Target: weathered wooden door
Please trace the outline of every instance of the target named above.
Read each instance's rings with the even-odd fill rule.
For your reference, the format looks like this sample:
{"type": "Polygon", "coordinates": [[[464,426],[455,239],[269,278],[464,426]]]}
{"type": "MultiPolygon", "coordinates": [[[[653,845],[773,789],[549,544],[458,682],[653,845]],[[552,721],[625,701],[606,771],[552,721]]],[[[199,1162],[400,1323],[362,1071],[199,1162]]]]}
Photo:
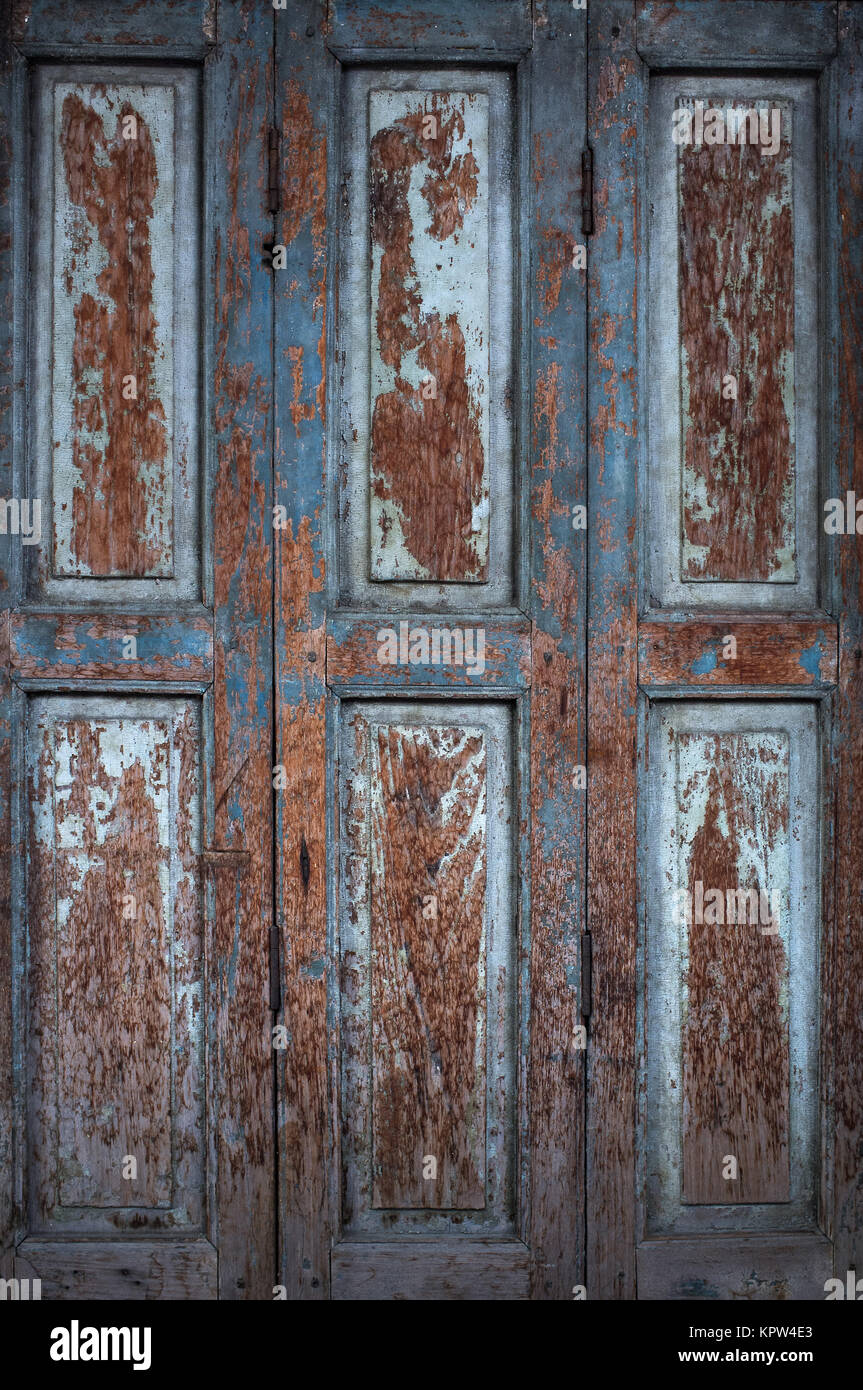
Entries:
{"type": "Polygon", "coordinates": [[[596,234],[590,246],[589,472],[588,921],[594,945],[594,1002],[588,1058],[588,1288],[599,1298],[825,1299],[827,1279],[860,1267],[863,947],[859,907],[861,735],[860,555],[853,494],[861,495],[861,25],[860,5],[823,3],[629,3],[590,4],[588,138],[594,150],[596,234]]]}
{"type": "Polygon", "coordinates": [[[35,0],[5,7],[0,180],[2,575],[0,645],[0,1273],[41,1278],[44,1297],[697,1299],[823,1297],[826,1278],[861,1266],[862,953],[855,798],[863,776],[861,582],[854,504],[863,494],[860,265],[861,9],[842,2],[589,0],[188,0],[59,6],[35,0]]]}
{"type": "Polygon", "coordinates": [[[272,1298],[274,1255],[273,1067],[269,1031],[267,965],[272,873],[270,553],[272,290],[260,247],[271,226],[265,178],[272,93],[272,6],[211,4],[51,3],[4,6],[2,96],[3,423],[0,432],[3,526],[0,697],[0,969],[4,1000],[0,1020],[0,1252],[4,1276],[39,1280],[45,1298],[272,1298]]]}
{"type": "Polygon", "coordinates": [[[579,970],[585,882],[584,699],[585,532],[575,509],[585,502],[585,271],[579,255],[586,15],[566,1],[410,4],[331,3],[324,26],[307,20],[325,8],[294,3],[276,15],[276,91],[286,204],[276,226],[287,269],[276,273],[276,563],[277,835],[285,1049],[279,1051],[280,1280],[291,1298],[569,1298],[583,1279],[585,1053],[579,970]]]}

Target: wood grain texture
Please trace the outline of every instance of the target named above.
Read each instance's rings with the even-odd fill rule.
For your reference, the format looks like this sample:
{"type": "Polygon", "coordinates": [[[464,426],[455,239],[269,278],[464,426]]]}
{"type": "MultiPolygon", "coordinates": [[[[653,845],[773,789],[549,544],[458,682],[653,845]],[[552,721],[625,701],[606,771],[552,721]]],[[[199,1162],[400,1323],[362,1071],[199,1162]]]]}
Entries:
{"type": "Polygon", "coordinates": [[[482,730],[470,728],[413,728],[395,726],[376,729],[371,751],[371,817],[373,1206],[382,1207],[480,1209],[485,1206],[486,1082],[485,929],[486,907],[486,752],[482,730]],[[435,1159],[433,1177],[423,1170],[428,1157],[435,1159]]]}
{"type": "Polygon", "coordinates": [[[594,150],[595,236],[590,243],[589,290],[594,307],[589,324],[590,419],[588,699],[588,923],[593,939],[593,1006],[589,1065],[588,1198],[588,1297],[623,1300],[635,1297],[635,1159],[637,864],[636,791],[637,603],[635,547],[637,451],[637,151],[642,91],[635,45],[633,6],[612,0],[590,16],[589,40],[588,139],[594,150]]]}
{"type": "Polygon", "coordinates": [[[275,20],[277,110],[281,112],[281,168],[282,212],[276,220],[277,239],[288,247],[289,271],[276,276],[276,421],[279,443],[275,458],[275,503],[285,505],[289,525],[275,533],[276,688],[277,694],[276,762],[285,768],[285,785],[276,796],[277,908],[282,937],[282,1015],[276,1020],[288,1028],[289,1048],[277,1054],[279,1177],[278,1277],[291,1299],[329,1296],[330,1184],[334,1166],[329,1109],[331,1076],[327,1050],[334,1045],[327,1014],[328,975],[327,894],[335,869],[327,863],[327,797],[325,647],[325,503],[328,244],[327,240],[328,114],[333,99],[331,70],[324,40],[325,5],[292,0],[275,20]]]}
{"type": "Polygon", "coordinates": [[[174,95],[170,88],[125,84],[88,86],[59,81],[54,88],[55,173],[52,396],[53,440],[53,573],[58,576],[169,577],[173,572],[173,384],[174,270],[173,223],[174,95]]]}
{"type": "Polygon", "coordinates": [[[85,1242],[27,1239],[19,1248],[15,1266],[19,1277],[41,1278],[43,1298],[58,1300],[164,1300],[216,1299],[218,1292],[218,1251],[206,1240],[200,1238],[167,1244],[163,1241],[152,1240],[85,1242]]]}
{"type": "Polygon", "coordinates": [[[760,67],[768,57],[771,64],[809,62],[816,67],[836,51],[836,4],[813,0],[797,0],[792,4],[764,4],[762,0],[723,0],[719,5],[697,0],[636,0],[638,53],[653,67],[720,66],[760,67]]]}
{"type": "MultiPolygon", "coordinates": [[[[835,965],[837,988],[835,1015],[835,1077],[834,1228],[836,1273],[863,1266],[863,1044],[863,921],[859,907],[859,886],[863,869],[863,836],[859,809],[863,777],[863,567],[859,545],[839,544],[840,678],[836,706],[835,759],[836,791],[835,965]]],[[[863,15],[857,5],[840,5],[837,111],[839,124],[837,174],[839,226],[839,488],[863,493],[863,186],[860,173],[863,148],[863,15]]]]}
{"type": "Polygon", "coordinates": [[[788,913],[790,800],[788,737],[781,732],[757,735],[677,735],[678,812],[677,837],[679,884],[691,898],[683,987],[686,1001],[683,1029],[683,1201],[691,1203],[782,1202],[789,1198],[789,971],[782,929],[788,913]],[[723,1171],[729,1154],[738,1168],[732,1182],[723,1171]]]}
{"type": "Polygon", "coordinates": [[[639,682],[642,686],[687,685],[698,686],[777,685],[822,686],[836,683],[838,672],[838,628],[831,622],[757,619],[732,615],[713,621],[640,622],[638,633],[639,659],[639,682]],[[736,658],[722,656],[728,635],[735,637],[736,658]]]}
{"type": "Polygon", "coordinates": [[[531,679],[531,627],[519,614],[503,622],[498,615],[462,617],[454,615],[411,613],[408,621],[395,614],[373,618],[330,617],[327,627],[327,680],[331,687],[342,693],[384,688],[401,693],[419,687],[475,693],[498,689],[513,691],[527,689],[531,679]]]}
{"type": "Polygon", "coordinates": [[[155,49],[162,56],[204,56],[207,39],[215,36],[208,29],[208,14],[213,0],[131,0],[117,0],[108,10],[100,0],[77,0],[74,6],[61,13],[51,0],[13,0],[13,31],[16,41],[37,50],[43,48],[55,56],[58,49],[66,45],[94,48],[98,51],[108,48],[145,51],[149,58],[155,49]]]}
{"type": "Polygon", "coordinates": [[[455,8],[446,0],[401,0],[395,8],[372,0],[337,0],[329,7],[330,45],[334,51],[357,49],[395,49],[422,54],[424,50],[473,50],[531,46],[532,20],[530,0],[472,0],[469,11],[455,8]]]}
{"type": "Polygon", "coordinates": [[[821,1233],[801,1233],[787,1234],[715,1236],[711,1238],[656,1240],[638,1246],[638,1273],[641,1296],[653,1300],[800,1301],[823,1301],[824,1285],[832,1270],[832,1245],[821,1233]]]}
{"type": "MultiPolygon", "coordinates": [[[[14,1099],[13,1062],[13,1001],[12,886],[13,853],[12,782],[13,756],[13,691],[10,674],[8,619],[10,607],[17,601],[20,570],[20,549],[16,539],[0,535],[0,1269],[9,1276],[15,1217],[13,1190],[13,1121],[14,1099]]],[[[13,203],[14,57],[5,22],[0,27],[0,496],[8,498],[16,493],[13,484],[14,307],[13,232],[13,203]]]]}
{"type": "Polygon", "coordinates": [[[76,614],[58,612],[50,614],[15,613],[11,619],[10,656],[16,680],[139,680],[181,683],[191,688],[207,686],[213,678],[213,645],[212,616],[202,609],[198,613],[161,616],[128,613],[76,614]],[[134,648],[128,644],[128,638],[134,639],[134,648]]]}
{"type": "Polygon", "coordinates": [[[489,334],[488,141],[488,99],[483,93],[373,91],[369,94],[371,279],[371,575],[378,580],[484,581],[488,574],[489,494],[488,461],[489,334]]]}
{"type": "Polygon", "coordinates": [[[220,6],[220,51],[211,67],[205,127],[210,133],[214,176],[211,191],[215,474],[213,491],[215,646],[210,828],[212,848],[247,850],[252,858],[245,874],[216,873],[209,959],[212,975],[209,1008],[209,1035],[218,1040],[213,1077],[218,1167],[214,1196],[217,1214],[220,1298],[272,1297],[274,1208],[272,1056],[267,1014],[268,986],[267,951],[272,909],[272,492],[272,290],[260,249],[272,226],[266,212],[267,134],[273,98],[271,7],[220,6]]]}
{"type": "Polygon", "coordinates": [[[16,1217],[13,1186],[14,1177],[13,1119],[15,1103],[15,1091],[13,1075],[14,1040],[13,1025],[13,978],[12,871],[13,864],[12,817],[13,711],[8,648],[8,612],[0,611],[0,983],[0,1120],[0,1267],[4,1274],[12,1274],[7,1264],[11,1257],[16,1217]]]}
{"type": "Polygon", "coordinates": [[[469,1244],[463,1241],[400,1242],[398,1247],[381,1242],[340,1243],[332,1251],[332,1276],[333,1298],[337,1300],[447,1301],[494,1300],[526,1300],[529,1296],[530,1256],[527,1247],[519,1242],[488,1242],[471,1240],[469,1244]]]}
{"type": "MultiPolygon", "coordinates": [[[[721,110],[726,123],[752,108],[763,115],[766,135],[777,113],[782,136],[774,153],[752,143],[683,144],[678,150],[682,469],[681,578],[688,580],[739,582],[789,582],[797,578],[795,537],[794,342],[794,244],[791,177],[791,107],[786,101],[712,101],[707,85],[703,105],[721,110]],[[725,399],[729,374],[736,384],[737,399],[725,399]]],[[[695,100],[680,98],[676,110],[693,116],[695,100]]]]}
{"type": "Polygon", "coordinates": [[[194,706],[150,701],[111,716],[104,701],[67,702],[50,697],[33,703],[28,739],[30,866],[29,1068],[30,1229],[103,1232],[201,1227],[203,1190],[202,993],[203,959],[200,914],[200,727],[194,706]],[[136,1160],[136,1172],[124,1171],[129,1156],[136,1160]]]}
{"type": "Polygon", "coordinates": [[[531,76],[530,221],[532,279],[527,307],[532,362],[530,440],[530,575],[527,602],[533,622],[530,724],[530,977],[528,1132],[530,1163],[524,1191],[530,1210],[531,1298],[564,1300],[584,1277],[584,1120],[585,1054],[575,1043],[575,1027],[582,1022],[579,1007],[580,939],[584,928],[585,792],[574,787],[574,768],[586,763],[585,633],[586,533],[572,528],[572,507],[586,498],[584,409],[585,273],[573,267],[575,209],[579,205],[583,104],[571,100],[585,82],[586,17],[561,0],[549,0],[536,6],[537,32],[555,31],[555,41],[537,43],[531,76]]]}

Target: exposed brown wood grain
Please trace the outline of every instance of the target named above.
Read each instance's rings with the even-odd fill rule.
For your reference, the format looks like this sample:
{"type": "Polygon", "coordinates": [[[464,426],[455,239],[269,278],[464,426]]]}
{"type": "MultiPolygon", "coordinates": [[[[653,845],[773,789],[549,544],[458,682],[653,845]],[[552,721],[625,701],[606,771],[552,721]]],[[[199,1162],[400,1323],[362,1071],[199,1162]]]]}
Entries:
{"type": "Polygon", "coordinates": [[[696,686],[775,685],[821,685],[836,682],[838,671],[837,626],[831,622],[760,619],[730,614],[718,620],[677,622],[640,622],[638,632],[639,654],[639,682],[643,685],[686,684],[696,686]],[[736,640],[736,657],[723,657],[722,650],[729,634],[736,640]]]}
{"type": "Polygon", "coordinates": [[[556,42],[539,42],[534,57],[530,166],[532,214],[530,310],[533,368],[531,384],[530,453],[531,568],[528,605],[533,622],[531,645],[529,849],[524,868],[530,877],[530,1014],[528,1079],[524,1094],[530,1159],[523,1190],[530,1214],[522,1229],[531,1249],[530,1298],[571,1299],[573,1286],[584,1282],[584,1159],[585,1052],[578,1044],[581,933],[584,927],[585,791],[574,789],[574,768],[587,763],[585,654],[586,558],[585,532],[572,529],[572,505],[585,500],[585,280],[567,255],[579,196],[583,106],[573,111],[569,93],[584,83],[586,24],[569,5],[555,1],[535,5],[538,32],[555,31],[556,42]]]}
{"type": "MultiPolygon", "coordinates": [[[[473,108],[480,98],[450,93],[420,92],[402,97],[406,108],[395,121],[371,134],[371,241],[381,250],[373,323],[383,365],[395,371],[394,389],[379,393],[373,401],[371,452],[372,494],[385,505],[375,517],[381,535],[373,535],[373,572],[377,578],[417,578],[484,581],[488,576],[488,476],[481,429],[485,380],[477,381],[466,357],[466,335],[481,333],[487,320],[478,307],[484,286],[464,284],[464,306],[442,319],[433,305],[423,304],[419,264],[464,259],[459,244],[465,218],[480,195],[485,206],[485,171],[480,171],[472,139],[465,153],[454,154],[454,140],[463,141],[479,118],[473,108]],[[420,188],[427,205],[428,225],[415,225],[409,199],[412,169],[418,165],[426,172],[420,188]],[[403,554],[387,552],[388,533],[397,518],[403,537],[403,554]],[[416,372],[434,379],[434,394],[411,380],[416,372]],[[431,116],[435,134],[424,124],[431,116]]],[[[486,341],[483,358],[487,375],[488,346],[486,341]]]]}
{"type": "Polygon", "coordinates": [[[486,751],[480,729],[380,727],[372,736],[371,791],[372,1034],[374,1206],[382,1207],[481,1209],[485,1204],[485,1073],[486,751]],[[424,1176],[425,1159],[434,1158],[434,1176],[424,1176]]]}
{"type": "MultiPolygon", "coordinates": [[[[836,705],[835,764],[836,809],[835,946],[836,1005],[833,1021],[835,1081],[834,1222],[836,1273],[863,1268],[863,970],[863,915],[860,911],[860,884],[863,879],[863,830],[859,808],[863,786],[863,566],[859,544],[839,547],[838,568],[840,587],[840,679],[836,705]]],[[[840,326],[839,339],[839,488],[863,494],[863,180],[860,173],[863,148],[863,16],[859,6],[844,2],[839,8],[839,151],[837,177],[840,238],[838,248],[840,326]]]]}
{"type": "Polygon", "coordinates": [[[788,906],[776,886],[787,852],[790,789],[788,743],[773,735],[681,735],[680,756],[687,755],[685,785],[678,788],[681,834],[685,834],[688,875],[686,888],[694,904],[699,882],[703,895],[717,889],[723,896],[722,922],[692,920],[687,926],[686,1014],[683,1029],[683,1201],[691,1203],[778,1202],[790,1199],[789,1126],[790,1080],[788,1005],[789,971],[780,925],[788,906]],[[728,891],[737,889],[776,892],[776,934],[759,919],[730,923],[725,915],[728,891]],[[728,1156],[736,1160],[737,1176],[731,1180],[723,1170],[728,1156]]]}
{"type": "Polygon", "coordinates": [[[197,818],[199,814],[199,726],[188,710],[174,717],[49,717],[48,702],[31,752],[30,883],[30,1135],[33,1180],[31,1222],[50,1225],[73,1207],[79,1232],[104,1207],[116,1229],[172,1227],[201,1221],[203,1130],[200,1058],[202,962],[197,818]],[[136,1159],[137,1173],[123,1172],[128,1157],[136,1159]]]}
{"type": "Polygon", "coordinates": [[[182,683],[185,687],[209,684],[213,675],[212,617],[205,613],[164,616],[127,613],[78,614],[41,612],[37,614],[13,613],[10,632],[12,668],[17,679],[66,680],[141,680],[182,683]],[[134,657],[124,657],[124,651],[133,651],[126,639],[134,639],[134,657]]]}
{"type": "Polygon", "coordinates": [[[72,464],[77,480],[65,505],[72,505],[70,555],[59,564],[57,573],[102,576],[152,576],[172,573],[171,507],[160,507],[160,493],[171,493],[169,442],[164,404],[154,392],[153,368],[172,325],[156,323],[151,292],[155,275],[165,273],[154,261],[149,230],[159,181],[154,147],[145,118],[127,99],[118,106],[111,129],[84,96],[75,91],[67,93],[62,107],[61,154],[71,203],[85,215],[76,226],[66,274],[66,292],[75,296],[72,396],[72,464]],[[92,286],[75,286],[76,261],[86,256],[95,237],[107,261],[92,286]],[[137,399],[123,399],[124,375],[133,372],[137,381],[137,399]],[[124,140],[121,123],[126,116],[136,117],[138,138],[124,140]]]}
{"type": "Polygon", "coordinates": [[[406,637],[415,629],[426,632],[430,644],[432,631],[461,629],[463,650],[465,625],[471,632],[468,656],[475,658],[479,650],[477,628],[482,632],[482,670],[474,660],[457,662],[458,646],[444,644],[444,638],[439,638],[441,654],[450,653],[450,663],[382,663],[379,654],[382,641],[378,633],[393,631],[398,639],[401,615],[380,615],[374,619],[359,618],[331,620],[327,637],[326,661],[327,677],[332,687],[383,684],[397,692],[406,691],[413,685],[427,685],[432,681],[443,690],[464,688],[474,682],[485,691],[495,687],[528,687],[531,677],[530,623],[518,617],[502,622],[496,617],[471,617],[469,623],[447,615],[427,615],[410,613],[406,637]]]}
{"type": "Polygon", "coordinates": [[[767,157],[757,144],[683,145],[679,157],[680,310],[683,454],[683,576],[689,580],[750,581],[793,578],[795,574],[795,466],[793,424],[794,246],[791,199],[791,155],[788,103],[769,103],[783,113],[783,136],[779,151],[767,157]],[[727,373],[737,379],[738,399],[724,399],[722,387],[727,373]]]}
{"type": "Polygon", "coordinates": [[[637,296],[634,283],[638,206],[637,111],[643,92],[635,46],[633,6],[620,0],[610,0],[590,22],[588,137],[594,149],[595,228],[587,283],[593,308],[589,321],[590,427],[590,584],[588,640],[588,845],[587,918],[593,941],[593,1003],[589,1057],[587,1162],[588,1206],[587,1276],[589,1298],[630,1299],[635,1296],[635,1201],[637,866],[637,598],[635,545],[638,405],[637,390],[637,296]]]}
{"type": "Polygon", "coordinates": [[[211,117],[215,124],[216,214],[212,243],[215,457],[213,504],[215,655],[213,688],[212,825],[210,847],[248,851],[251,862],[244,873],[213,873],[213,913],[208,951],[210,966],[209,1028],[217,1044],[211,1063],[214,1155],[218,1159],[211,1230],[219,1250],[219,1292],[222,1299],[270,1298],[274,1282],[273,1071],[269,1026],[267,950],[272,912],[272,551],[270,542],[272,451],[272,296],[270,275],[261,263],[260,246],[273,227],[266,213],[267,135],[273,100],[272,10],[243,5],[219,7],[220,50],[214,68],[211,117]]]}
{"type": "MultiPolygon", "coordinates": [[[[276,759],[285,769],[285,786],[276,793],[277,902],[283,945],[283,1020],[290,1037],[289,1049],[276,1054],[278,1084],[279,1220],[278,1276],[290,1299],[320,1299],[330,1295],[331,1183],[335,1163],[329,1106],[338,1068],[330,1069],[327,1050],[334,1046],[328,1020],[329,950],[327,930],[327,882],[334,869],[327,859],[326,705],[323,597],[326,575],[323,536],[325,474],[327,237],[328,142],[327,111],[331,97],[330,76],[321,28],[299,46],[290,34],[305,31],[310,11],[300,0],[289,0],[289,13],[276,17],[277,106],[281,111],[281,185],[284,205],[276,226],[288,250],[291,274],[276,281],[276,382],[275,421],[282,444],[276,454],[275,500],[288,508],[288,527],[275,532],[276,674],[276,759]]],[[[314,13],[323,20],[323,6],[315,5],[314,13]]]]}

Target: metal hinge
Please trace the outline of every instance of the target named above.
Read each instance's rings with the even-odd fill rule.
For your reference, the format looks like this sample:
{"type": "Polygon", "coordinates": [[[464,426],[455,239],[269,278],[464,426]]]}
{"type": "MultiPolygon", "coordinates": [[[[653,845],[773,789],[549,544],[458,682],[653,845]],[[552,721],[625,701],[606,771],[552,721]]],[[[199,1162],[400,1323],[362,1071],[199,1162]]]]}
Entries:
{"type": "Polygon", "coordinates": [[[592,939],[590,933],[583,933],[581,937],[581,1012],[584,1017],[589,1018],[591,1014],[592,998],[592,939]]]}
{"type": "Polygon", "coordinates": [[[280,936],[278,924],[270,926],[269,939],[269,975],[270,1009],[276,1013],[281,1009],[280,964],[280,936]]]}
{"type": "Polygon", "coordinates": [[[594,230],[593,213],[593,151],[587,146],[582,153],[582,234],[587,235],[592,235],[594,230]]]}
{"type": "Polygon", "coordinates": [[[268,210],[271,215],[279,212],[280,208],[279,161],[279,135],[276,127],[270,127],[268,139],[268,210]]]}

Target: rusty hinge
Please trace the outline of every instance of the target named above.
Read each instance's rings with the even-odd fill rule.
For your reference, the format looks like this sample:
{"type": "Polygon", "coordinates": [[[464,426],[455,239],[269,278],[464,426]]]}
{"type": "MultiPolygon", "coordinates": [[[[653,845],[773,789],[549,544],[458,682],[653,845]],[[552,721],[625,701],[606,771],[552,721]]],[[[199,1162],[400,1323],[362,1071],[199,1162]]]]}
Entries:
{"type": "Polygon", "coordinates": [[[581,937],[581,1012],[584,1017],[589,1018],[591,1014],[592,998],[592,939],[590,933],[583,933],[581,937]]]}
{"type": "Polygon", "coordinates": [[[268,210],[271,215],[279,212],[280,208],[279,163],[279,135],[276,127],[270,127],[268,141],[268,210]]]}
{"type": "Polygon", "coordinates": [[[587,235],[592,235],[594,230],[593,215],[593,154],[591,148],[587,147],[582,151],[582,234],[587,235]]]}
{"type": "Polygon", "coordinates": [[[277,1013],[281,1007],[280,968],[280,950],[279,927],[275,924],[270,927],[269,938],[269,975],[270,1009],[277,1013]]]}

